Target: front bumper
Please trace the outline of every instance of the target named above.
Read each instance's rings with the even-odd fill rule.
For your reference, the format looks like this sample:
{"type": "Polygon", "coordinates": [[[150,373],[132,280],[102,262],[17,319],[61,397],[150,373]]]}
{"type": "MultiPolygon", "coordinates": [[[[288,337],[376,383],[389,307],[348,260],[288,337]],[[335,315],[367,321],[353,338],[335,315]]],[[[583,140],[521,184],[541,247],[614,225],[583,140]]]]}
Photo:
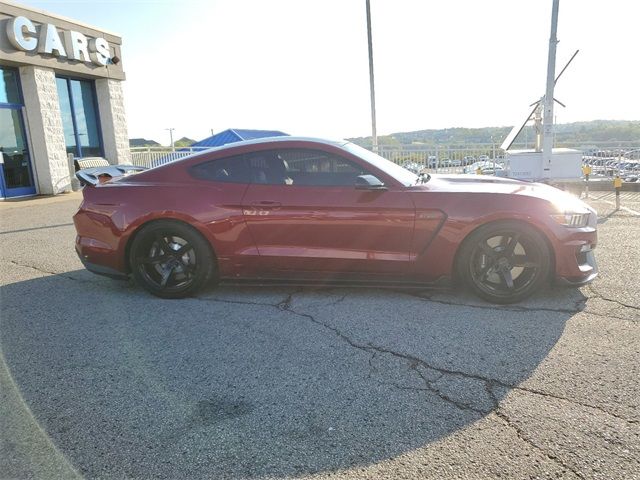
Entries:
{"type": "Polygon", "coordinates": [[[588,226],[584,228],[579,229],[564,237],[561,243],[556,250],[556,279],[558,284],[578,287],[592,282],[598,276],[598,268],[594,252],[597,242],[597,214],[593,210],[588,226]]]}
{"type": "Polygon", "coordinates": [[[569,277],[563,276],[557,277],[557,283],[561,285],[577,287],[585,285],[592,282],[598,276],[598,269],[597,264],[593,250],[589,250],[588,252],[584,252],[581,256],[584,255],[583,262],[578,264],[578,267],[582,274],[579,276],[573,276],[569,277]]]}

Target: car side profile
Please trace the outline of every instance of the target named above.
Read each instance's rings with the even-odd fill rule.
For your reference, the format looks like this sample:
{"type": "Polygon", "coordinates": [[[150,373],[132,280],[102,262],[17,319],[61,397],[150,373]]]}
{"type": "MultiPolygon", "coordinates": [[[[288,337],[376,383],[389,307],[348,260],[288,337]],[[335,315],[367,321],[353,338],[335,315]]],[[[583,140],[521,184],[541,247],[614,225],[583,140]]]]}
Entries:
{"type": "Polygon", "coordinates": [[[475,294],[492,303],[518,303],[552,281],[579,286],[596,278],[597,270],[593,251],[597,242],[595,211],[580,201],[550,186],[500,178],[471,175],[417,175],[349,142],[290,137],[281,137],[234,143],[134,174],[126,175],[133,167],[116,166],[79,171],[78,176],[84,184],[82,204],[73,219],[77,230],[76,251],[87,269],[96,273],[125,278],[129,276],[154,295],[171,299],[193,295],[209,280],[226,282],[367,284],[420,286],[455,282],[467,285],[475,294]]]}

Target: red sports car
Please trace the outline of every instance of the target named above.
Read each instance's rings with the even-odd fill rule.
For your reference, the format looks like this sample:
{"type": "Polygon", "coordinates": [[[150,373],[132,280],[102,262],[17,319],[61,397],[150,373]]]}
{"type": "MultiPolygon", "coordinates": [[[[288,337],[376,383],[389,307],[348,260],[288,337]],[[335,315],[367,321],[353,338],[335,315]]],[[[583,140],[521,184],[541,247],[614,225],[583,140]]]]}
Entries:
{"type": "Polygon", "coordinates": [[[176,298],[192,295],[209,280],[263,283],[324,283],[405,285],[409,286],[461,282],[482,298],[495,303],[516,303],[553,281],[580,286],[596,278],[597,270],[593,251],[597,240],[595,211],[572,196],[545,185],[488,176],[466,175],[417,175],[369,151],[348,142],[289,137],[281,137],[231,144],[128,176],[135,167],[115,166],[79,171],[84,199],[74,219],[77,232],[76,249],[87,270],[120,278],[132,275],[141,286],[159,297],[176,298]]]}

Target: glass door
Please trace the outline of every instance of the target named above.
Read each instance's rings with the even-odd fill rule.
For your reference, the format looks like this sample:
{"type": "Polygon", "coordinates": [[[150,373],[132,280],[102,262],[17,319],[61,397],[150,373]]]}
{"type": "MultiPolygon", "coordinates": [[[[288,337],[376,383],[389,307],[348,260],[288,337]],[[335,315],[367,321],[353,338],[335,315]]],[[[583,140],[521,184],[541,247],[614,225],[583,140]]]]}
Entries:
{"type": "Polygon", "coordinates": [[[0,105],[0,197],[10,197],[32,195],[36,193],[30,162],[30,157],[26,141],[22,116],[21,108],[11,107],[0,105]]]}
{"type": "Polygon", "coordinates": [[[0,66],[0,198],[29,195],[34,195],[36,191],[26,139],[22,111],[23,106],[18,77],[18,73],[16,69],[0,66]]]}

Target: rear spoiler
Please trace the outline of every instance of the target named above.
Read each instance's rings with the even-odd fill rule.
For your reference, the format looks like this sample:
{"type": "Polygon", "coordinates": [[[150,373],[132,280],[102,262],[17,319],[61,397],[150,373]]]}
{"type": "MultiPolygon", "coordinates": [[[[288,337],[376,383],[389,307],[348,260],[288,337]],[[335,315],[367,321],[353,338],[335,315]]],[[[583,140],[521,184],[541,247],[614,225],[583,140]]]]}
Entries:
{"type": "Polygon", "coordinates": [[[76,172],[76,176],[80,182],[82,186],[90,185],[94,186],[114,178],[125,176],[149,169],[147,167],[128,165],[109,165],[107,166],[95,167],[83,169],[76,172]]]}

